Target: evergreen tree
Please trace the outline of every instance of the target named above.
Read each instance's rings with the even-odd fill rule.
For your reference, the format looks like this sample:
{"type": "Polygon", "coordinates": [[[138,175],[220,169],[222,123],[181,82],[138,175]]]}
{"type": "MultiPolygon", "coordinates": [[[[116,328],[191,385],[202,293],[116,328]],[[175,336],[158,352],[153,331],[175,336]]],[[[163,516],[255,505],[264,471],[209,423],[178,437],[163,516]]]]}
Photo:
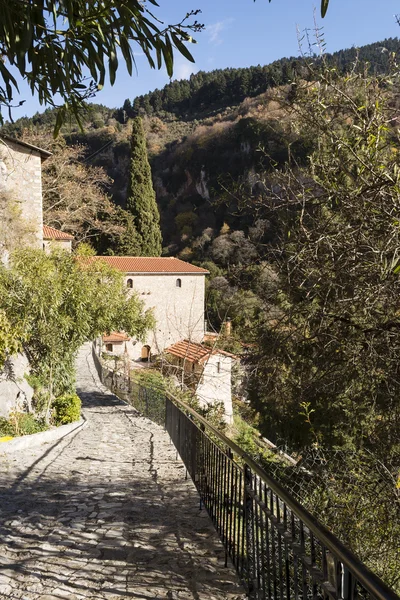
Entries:
{"type": "Polygon", "coordinates": [[[135,117],[134,112],[130,99],[126,99],[124,102],[123,107],[124,112],[125,111],[126,114],[125,123],[128,118],[130,118],[135,117]]]}
{"type": "Polygon", "coordinates": [[[137,232],[134,225],[134,216],[129,212],[119,208],[118,218],[119,224],[125,228],[124,232],[118,236],[116,243],[112,249],[116,255],[135,256],[141,254],[141,246],[137,232]]]}
{"type": "Polygon", "coordinates": [[[162,247],[161,244],[162,240],[161,236],[159,211],[156,202],[156,198],[152,183],[151,170],[148,159],[145,137],[141,117],[136,117],[131,124],[133,124],[131,142],[131,160],[130,177],[127,201],[127,208],[133,215],[134,226],[137,232],[141,256],[160,256],[162,247]]]}

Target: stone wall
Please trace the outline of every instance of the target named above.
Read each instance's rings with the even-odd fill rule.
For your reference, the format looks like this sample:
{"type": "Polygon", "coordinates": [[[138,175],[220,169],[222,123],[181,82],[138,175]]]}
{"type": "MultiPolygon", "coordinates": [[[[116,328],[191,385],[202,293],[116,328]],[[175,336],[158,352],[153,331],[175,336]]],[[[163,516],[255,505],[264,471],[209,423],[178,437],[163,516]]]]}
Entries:
{"type": "Polygon", "coordinates": [[[144,303],[146,309],[150,308],[154,310],[154,315],[156,319],[156,328],[148,334],[146,341],[142,344],[133,340],[127,343],[129,354],[132,359],[137,360],[141,358],[141,351],[143,346],[148,345],[152,355],[159,354],[172,344],[184,339],[188,339],[194,342],[201,342],[204,335],[204,310],[205,278],[203,274],[149,274],[131,275],[127,274],[126,281],[132,280],[133,284],[132,290],[138,293],[139,297],[144,303]]]}
{"type": "Polygon", "coordinates": [[[5,366],[1,369],[0,376],[0,417],[9,418],[10,412],[14,411],[19,412],[31,411],[32,405],[33,390],[26,380],[25,375],[29,373],[29,363],[27,357],[22,354],[7,359],[5,366]]]}
{"type": "Polygon", "coordinates": [[[42,199],[41,163],[41,156],[39,151],[22,145],[16,142],[9,140],[0,139],[0,253],[2,257],[21,245],[42,248],[43,240],[42,199]]]}
{"type": "Polygon", "coordinates": [[[233,422],[233,413],[232,398],[231,379],[232,361],[231,357],[220,354],[215,354],[210,356],[207,362],[204,366],[203,372],[196,390],[196,395],[202,405],[212,405],[218,403],[222,403],[224,407],[225,420],[228,424],[233,422]]]}

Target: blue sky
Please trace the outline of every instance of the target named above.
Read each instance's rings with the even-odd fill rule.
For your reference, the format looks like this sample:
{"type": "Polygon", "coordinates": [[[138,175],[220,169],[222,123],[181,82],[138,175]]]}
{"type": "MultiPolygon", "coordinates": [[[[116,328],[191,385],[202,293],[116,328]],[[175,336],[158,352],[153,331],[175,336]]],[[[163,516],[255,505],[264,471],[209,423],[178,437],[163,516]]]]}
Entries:
{"type": "MultiPolygon", "coordinates": [[[[400,35],[400,30],[393,15],[400,12],[400,0],[331,0],[327,16],[321,21],[319,14],[319,0],[267,0],[179,0],[159,0],[160,8],[156,14],[170,23],[178,22],[188,10],[198,8],[203,12],[196,18],[206,25],[206,30],[196,36],[198,43],[189,47],[197,62],[193,65],[181,57],[176,58],[174,79],[187,78],[192,72],[229,67],[243,67],[259,64],[263,65],[285,56],[298,56],[299,50],[296,30],[314,29],[314,13],[317,18],[318,25],[322,26],[328,52],[356,46],[400,35]]],[[[165,70],[155,71],[150,69],[145,58],[138,53],[136,57],[138,73],[130,77],[122,67],[117,74],[117,81],[112,88],[108,83],[93,101],[112,107],[121,106],[124,100],[164,86],[169,80],[165,70]]],[[[21,84],[21,98],[27,99],[24,106],[13,111],[13,119],[44,110],[21,84]]]]}

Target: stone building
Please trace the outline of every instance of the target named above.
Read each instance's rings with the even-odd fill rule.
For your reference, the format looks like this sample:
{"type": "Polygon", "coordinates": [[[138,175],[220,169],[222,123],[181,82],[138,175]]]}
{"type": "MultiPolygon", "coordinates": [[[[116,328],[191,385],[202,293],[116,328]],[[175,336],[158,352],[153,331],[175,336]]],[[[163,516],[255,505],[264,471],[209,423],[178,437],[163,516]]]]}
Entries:
{"type": "Polygon", "coordinates": [[[71,235],[43,224],[43,248],[46,253],[50,253],[52,249],[61,249],[65,250],[70,253],[72,252],[72,242],[75,238],[71,235]]]}
{"type": "MultiPolygon", "coordinates": [[[[0,134],[0,260],[7,265],[9,253],[20,246],[22,240],[24,245],[39,248],[43,248],[42,193],[41,163],[52,154],[39,148],[0,134]]],[[[0,416],[8,417],[11,410],[24,411],[30,408],[33,394],[33,390],[26,380],[25,376],[29,371],[29,363],[27,357],[22,354],[8,358],[6,365],[0,372],[0,416]]]]}
{"type": "Polygon", "coordinates": [[[25,245],[42,248],[43,241],[42,192],[41,163],[49,157],[51,153],[24,142],[9,137],[4,135],[0,136],[0,256],[3,261],[7,261],[8,253],[20,245],[22,238],[25,245]]]}
{"type": "Polygon", "coordinates": [[[175,375],[180,382],[194,391],[201,405],[213,405],[219,402],[223,404],[225,420],[228,424],[233,422],[232,391],[231,383],[232,371],[232,364],[236,357],[232,354],[218,349],[214,349],[188,340],[184,340],[170,346],[166,351],[169,372],[175,375]]]}
{"type": "Polygon", "coordinates": [[[202,342],[204,335],[204,312],[205,280],[206,270],[175,258],[153,257],[135,257],[97,256],[85,260],[102,261],[124,273],[125,281],[127,287],[138,294],[140,299],[144,302],[145,309],[152,309],[156,322],[155,330],[149,332],[144,344],[134,339],[126,342],[128,354],[131,360],[145,361],[155,355],[159,355],[169,346],[183,339],[188,339],[194,342],[202,342]]]}
{"type": "Polygon", "coordinates": [[[128,348],[127,343],[131,341],[131,339],[126,333],[113,331],[109,334],[102,335],[102,342],[101,347],[102,351],[106,352],[119,357],[124,356],[124,354],[128,354],[128,348]]]}

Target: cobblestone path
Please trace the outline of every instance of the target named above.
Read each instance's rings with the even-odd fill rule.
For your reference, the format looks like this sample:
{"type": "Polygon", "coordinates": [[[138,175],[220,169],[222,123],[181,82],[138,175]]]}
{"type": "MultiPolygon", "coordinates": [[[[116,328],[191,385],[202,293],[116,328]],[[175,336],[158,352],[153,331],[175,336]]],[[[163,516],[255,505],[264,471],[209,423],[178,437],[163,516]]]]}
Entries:
{"type": "Polygon", "coordinates": [[[204,510],[200,512],[198,496],[192,483],[184,479],[184,470],[166,433],[113,396],[99,383],[87,345],[78,356],[78,391],[82,398],[87,426],[61,440],[36,449],[19,451],[13,456],[0,456],[0,598],[33,600],[78,599],[114,600],[127,598],[140,599],[159,599],[232,600],[245,598],[232,567],[224,568],[224,551],[204,510]]]}

